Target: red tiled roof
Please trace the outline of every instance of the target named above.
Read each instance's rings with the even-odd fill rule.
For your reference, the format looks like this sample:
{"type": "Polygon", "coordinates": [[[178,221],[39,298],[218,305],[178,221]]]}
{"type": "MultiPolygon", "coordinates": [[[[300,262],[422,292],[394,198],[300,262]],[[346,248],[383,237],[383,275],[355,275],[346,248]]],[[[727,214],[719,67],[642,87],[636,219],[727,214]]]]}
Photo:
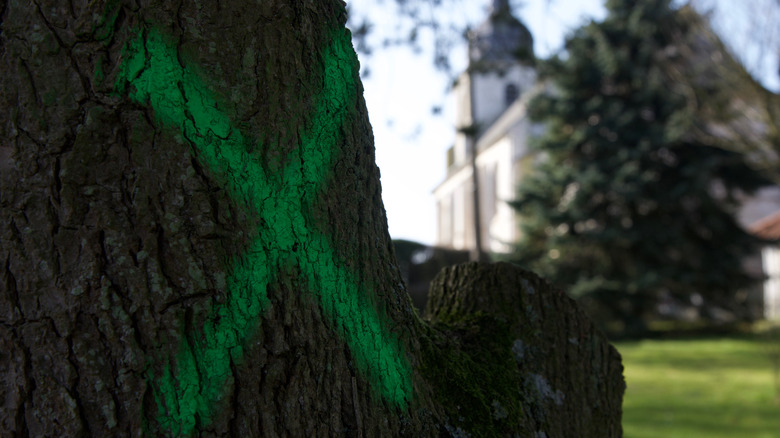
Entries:
{"type": "Polygon", "coordinates": [[[750,231],[757,236],[764,239],[773,240],[780,239],[780,211],[775,213],[756,222],[750,227],[750,231]]]}

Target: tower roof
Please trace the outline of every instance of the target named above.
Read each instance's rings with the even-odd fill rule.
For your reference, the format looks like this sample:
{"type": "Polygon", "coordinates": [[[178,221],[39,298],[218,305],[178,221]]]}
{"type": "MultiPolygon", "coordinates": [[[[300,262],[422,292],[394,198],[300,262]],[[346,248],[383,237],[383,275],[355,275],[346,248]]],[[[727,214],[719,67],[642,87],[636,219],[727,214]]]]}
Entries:
{"type": "Polygon", "coordinates": [[[490,13],[487,19],[469,34],[469,60],[471,65],[488,68],[501,64],[520,62],[528,64],[533,63],[534,59],[533,44],[533,37],[525,25],[513,16],[508,0],[492,0],[490,13]]]}

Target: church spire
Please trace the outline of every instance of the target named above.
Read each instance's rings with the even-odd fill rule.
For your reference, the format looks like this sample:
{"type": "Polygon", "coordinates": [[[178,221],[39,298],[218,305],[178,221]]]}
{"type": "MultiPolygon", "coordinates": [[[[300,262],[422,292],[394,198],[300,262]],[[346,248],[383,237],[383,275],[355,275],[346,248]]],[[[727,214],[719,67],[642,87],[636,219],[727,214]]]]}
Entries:
{"type": "Polygon", "coordinates": [[[529,65],[534,64],[533,38],[529,30],[512,13],[509,0],[491,0],[491,8],[489,16],[486,20],[470,33],[470,42],[469,55],[471,67],[478,66],[482,68],[490,68],[503,64],[510,64],[518,62],[529,65]]]}
{"type": "Polygon", "coordinates": [[[509,12],[510,9],[509,0],[492,0],[492,7],[491,14],[495,14],[503,12],[509,12]]]}

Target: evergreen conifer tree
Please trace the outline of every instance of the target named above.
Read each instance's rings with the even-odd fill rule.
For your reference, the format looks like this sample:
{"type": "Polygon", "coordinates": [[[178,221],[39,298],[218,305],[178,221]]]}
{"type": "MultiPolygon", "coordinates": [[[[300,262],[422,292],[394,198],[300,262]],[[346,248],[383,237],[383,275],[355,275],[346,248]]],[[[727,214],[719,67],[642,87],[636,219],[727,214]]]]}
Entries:
{"type": "MultiPolygon", "coordinates": [[[[770,183],[747,164],[746,157],[731,146],[700,134],[703,126],[713,126],[711,112],[700,111],[708,95],[723,97],[723,90],[702,90],[693,67],[699,60],[686,58],[680,49],[696,39],[700,27],[691,26],[692,9],[675,10],[668,0],[608,0],[608,16],[602,23],[591,23],[577,30],[567,41],[566,55],[553,58],[539,68],[551,84],[551,90],[530,102],[531,118],[546,125],[546,133],[536,140],[537,160],[535,171],[521,182],[514,206],[520,211],[522,235],[516,256],[520,262],[561,285],[592,310],[598,309],[603,317],[620,319],[627,330],[640,329],[662,296],[740,312],[745,289],[753,280],[743,269],[743,259],[757,249],[758,242],[738,225],[735,216],[740,197],[770,183]]],[[[701,85],[717,88],[717,80],[701,85]]],[[[696,53],[705,60],[709,53],[696,53]]]]}

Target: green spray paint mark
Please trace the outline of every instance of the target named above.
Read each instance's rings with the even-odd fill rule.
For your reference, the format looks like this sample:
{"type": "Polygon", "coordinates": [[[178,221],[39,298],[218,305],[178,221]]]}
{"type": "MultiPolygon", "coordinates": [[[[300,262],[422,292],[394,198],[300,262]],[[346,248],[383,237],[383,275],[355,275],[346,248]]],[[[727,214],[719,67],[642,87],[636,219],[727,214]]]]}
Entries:
{"type": "Polygon", "coordinates": [[[160,423],[174,435],[191,435],[197,420],[208,424],[214,406],[224,394],[224,388],[232,377],[231,364],[241,360],[244,345],[256,332],[262,312],[268,305],[265,288],[275,281],[277,272],[296,265],[311,292],[318,299],[324,314],[351,350],[357,366],[384,398],[402,408],[406,407],[411,394],[410,367],[397,340],[389,334],[377,313],[367,302],[352,274],[341,267],[326,237],[309,223],[306,212],[316,201],[323,182],[330,173],[334,151],[339,146],[340,130],[355,95],[355,59],[348,32],[339,30],[324,55],[325,81],[311,114],[312,127],[304,132],[300,147],[287,156],[289,164],[281,172],[280,184],[272,184],[265,170],[247,151],[247,141],[219,109],[216,101],[199,77],[181,64],[175,47],[156,31],[141,34],[127,45],[116,84],[117,92],[129,91],[131,99],[151,106],[160,125],[176,129],[190,141],[201,161],[225,183],[234,200],[262,218],[263,225],[247,251],[231,263],[227,302],[215,308],[201,332],[184,336],[174,365],[167,366],[162,376],[152,376],[160,423]]]}

